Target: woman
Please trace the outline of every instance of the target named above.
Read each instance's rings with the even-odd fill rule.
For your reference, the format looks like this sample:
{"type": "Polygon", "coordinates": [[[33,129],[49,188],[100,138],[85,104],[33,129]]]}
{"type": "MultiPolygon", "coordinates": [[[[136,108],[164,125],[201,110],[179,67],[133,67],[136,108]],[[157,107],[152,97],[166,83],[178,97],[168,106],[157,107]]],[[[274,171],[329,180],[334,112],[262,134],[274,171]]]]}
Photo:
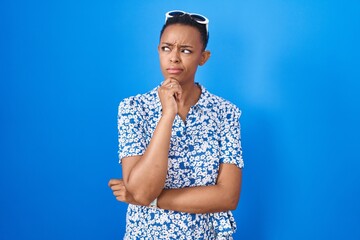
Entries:
{"type": "Polygon", "coordinates": [[[110,179],[109,184],[117,200],[128,203],[125,239],[231,239],[236,227],[231,211],[237,207],[240,193],[243,162],[241,152],[239,119],[240,111],[236,106],[225,100],[212,94],[194,80],[198,66],[204,65],[210,57],[210,52],[206,50],[208,38],[208,19],[198,14],[191,14],[181,11],[171,11],[166,14],[166,21],[161,31],[158,49],[162,73],[165,79],[160,86],[147,93],[127,98],[120,103],[118,119],[119,139],[119,155],[123,173],[123,179],[110,179]]]}

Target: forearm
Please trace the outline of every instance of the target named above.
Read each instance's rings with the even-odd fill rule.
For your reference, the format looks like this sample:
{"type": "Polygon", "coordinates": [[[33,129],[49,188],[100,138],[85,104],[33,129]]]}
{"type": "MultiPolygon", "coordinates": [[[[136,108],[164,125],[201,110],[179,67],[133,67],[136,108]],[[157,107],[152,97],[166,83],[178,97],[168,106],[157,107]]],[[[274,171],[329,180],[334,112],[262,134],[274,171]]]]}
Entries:
{"type": "Polygon", "coordinates": [[[168,155],[170,144],[172,126],[174,118],[171,116],[162,116],[154,132],[151,140],[144,154],[132,168],[128,175],[124,180],[127,189],[134,197],[136,201],[146,204],[156,198],[160,193],[164,187],[168,166],[168,155]]]}
{"type": "Polygon", "coordinates": [[[242,177],[242,170],[235,165],[231,164],[220,164],[216,185],[192,187],[177,189],[164,190],[158,198],[158,207],[165,209],[179,211],[193,213],[205,213],[218,212],[236,209],[240,197],[242,177]]]}
{"type": "Polygon", "coordinates": [[[230,192],[224,187],[220,185],[214,185],[210,186],[204,186],[183,188],[177,189],[173,189],[163,190],[161,194],[158,198],[158,207],[164,209],[184,212],[193,213],[205,213],[220,212],[224,211],[233,210],[236,208],[239,198],[239,194],[237,191],[236,193],[230,192]]]}

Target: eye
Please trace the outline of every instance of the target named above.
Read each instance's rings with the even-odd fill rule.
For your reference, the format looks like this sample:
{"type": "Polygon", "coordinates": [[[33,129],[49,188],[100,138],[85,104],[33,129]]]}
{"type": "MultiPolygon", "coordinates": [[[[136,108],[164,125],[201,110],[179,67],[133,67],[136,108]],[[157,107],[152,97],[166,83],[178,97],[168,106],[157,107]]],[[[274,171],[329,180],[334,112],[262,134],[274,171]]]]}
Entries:
{"type": "Polygon", "coordinates": [[[193,52],[191,50],[187,49],[182,49],[182,52],[186,54],[190,54],[193,52]]]}
{"type": "Polygon", "coordinates": [[[172,50],[167,46],[163,46],[162,45],[161,50],[165,52],[169,52],[172,50]]]}

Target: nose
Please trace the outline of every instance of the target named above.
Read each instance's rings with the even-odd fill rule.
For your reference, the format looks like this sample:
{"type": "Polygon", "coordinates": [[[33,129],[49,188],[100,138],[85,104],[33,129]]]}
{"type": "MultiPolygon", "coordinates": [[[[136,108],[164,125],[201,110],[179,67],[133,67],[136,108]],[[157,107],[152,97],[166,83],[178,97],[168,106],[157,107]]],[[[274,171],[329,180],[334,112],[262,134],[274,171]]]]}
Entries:
{"type": "Polygon", "coordinates": [[[173,63],[179,63],[180,61],[180,57],[178,51],[177,51],[174,49],[171,54],[170,58],[170,62],[173,63]]]}

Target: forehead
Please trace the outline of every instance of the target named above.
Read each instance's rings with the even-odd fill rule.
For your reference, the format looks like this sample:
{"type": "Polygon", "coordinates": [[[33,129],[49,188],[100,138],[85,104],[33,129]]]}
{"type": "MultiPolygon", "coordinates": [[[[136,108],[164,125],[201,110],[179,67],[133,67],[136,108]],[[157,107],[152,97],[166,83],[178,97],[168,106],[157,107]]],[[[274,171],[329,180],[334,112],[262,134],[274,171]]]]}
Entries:
{"type": "Polygon", "coordinates": [[[161,42],[174,43],[190,44],[196,46],[201,46],[202,42],[201,41],[201,35],[199,31],[194,27],[186,25],[178,24],[174,24],[166,27],[161,37],[161,42]]]}

